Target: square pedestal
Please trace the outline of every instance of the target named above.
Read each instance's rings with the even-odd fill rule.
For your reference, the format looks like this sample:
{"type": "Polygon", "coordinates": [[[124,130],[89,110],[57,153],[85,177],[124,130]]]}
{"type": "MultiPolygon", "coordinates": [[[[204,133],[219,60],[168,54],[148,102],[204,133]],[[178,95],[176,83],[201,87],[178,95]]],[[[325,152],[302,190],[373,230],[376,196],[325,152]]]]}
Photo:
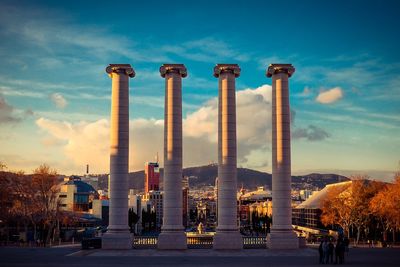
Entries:
{"type": "Polygon", "coordinates": [[[270,249],[298,249],[299,247],[299,240],[297,236],[292,230],[282,231],[275,231],[271,230],[271,232],[267,237],[267,247],[270,249]]]}
{"type": "Polygon", "coordinates": [[[214,237],[213,244],[213,249],[220,250],[239,250],[243,249],[243,240],[242,236],[239,232],[235,231],[230,232],[219,232],[217,231],[214,237]]]}
{"type": "Polygon", "coordinates": [[[183,232],[161,232],[161,233],[158,237],[157,244],[157,248],[161,250],[186,250],[187,248],[187,238],[185,233],[183,232]]]}
{"type": "Polygon", "coordinates": [[[102,249],[106,249],[125,250],[132,249],[133,242],[133,238],[131,234],[128,230],[127,232],[117,233],[109,232],[105,233],[102,237],[102,249]]]}

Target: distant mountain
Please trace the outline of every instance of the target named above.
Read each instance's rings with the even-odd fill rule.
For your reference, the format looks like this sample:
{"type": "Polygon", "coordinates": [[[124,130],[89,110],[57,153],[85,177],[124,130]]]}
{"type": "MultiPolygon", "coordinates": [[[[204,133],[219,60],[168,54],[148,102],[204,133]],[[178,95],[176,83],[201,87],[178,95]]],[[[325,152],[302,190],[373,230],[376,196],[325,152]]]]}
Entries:
{"type": "Polygon", "coordinates": [[[344,176],[336,174],[327,174],[311,173],[313,174],[309,174],[300,176],[292,176],[292,188],[296,188],[301,189],[307,188],[311,189],[316,187],[320,189],[324,188],[327,184],[331,184],[340,182],[349,181],[350,179],[344,176]]]}
{"type": "MultiPolygon", "coordinates": [[[[308,175],[296,176],[292,176],[292,188],[302,189],[307,188],[311,189],[324,187],[328,184],[350,180],[347,177],[335,174],[325,174],[313,173],[308,175]]],[[[244,168],[238,168],[237,171],[238,183],[238,187],[244,186],[242,187],[249,189],[254,189],[258,186],[265,186],[271,190],[272,184],[272,175],[268,173],[244,168]]],[[[183,170],[183,175],[191,177],[190,178],[189,182],[191,187],[209,185],[214,185],[217,174],[217,165],[213,164],[204,166],[185,168],[183,170]]],[[[142,190],[144,187],[144,171],[138,171],[136,172],[129,173],[129,188],[133,188],[142,190]]],[[[106,188],[108,177],[105,175],[99,178],[99,188],[106,188]]],[[[161,169],[161,180],[162,183],[163,169],[161,169]]]]}

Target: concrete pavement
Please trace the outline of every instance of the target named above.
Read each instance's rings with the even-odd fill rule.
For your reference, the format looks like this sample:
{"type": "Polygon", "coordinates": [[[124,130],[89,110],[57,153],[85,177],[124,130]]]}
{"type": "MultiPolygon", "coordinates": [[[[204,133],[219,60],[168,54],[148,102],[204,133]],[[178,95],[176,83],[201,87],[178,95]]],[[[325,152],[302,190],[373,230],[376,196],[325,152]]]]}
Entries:
{"type": "MultiPolygon", "coordinates": [[[[185,252],[177,251],[138,250],[118,251],[89,250],[80,252],[79,248],[20,248],[0,247],[0,267],[7,267],[42,266],[46,267],[55,266],[71,266],[75,267],[80,266],[94,266],[98,267],[107,266],[214,266],[227,266],[231,267],[242,266],[277,266],[281,267],[290,266],[319,266],[318,261],[317,250],[311,248],[299,251],[244,250],[240,253],[231,251],[221,252],[210,250],[188,250],[185,252]]],[[[349,249],[350,251],[346,258],[346,263],[342,266],[400,266],[400,249],[394,248],[376,249],[362,248],[349,249]]]]}

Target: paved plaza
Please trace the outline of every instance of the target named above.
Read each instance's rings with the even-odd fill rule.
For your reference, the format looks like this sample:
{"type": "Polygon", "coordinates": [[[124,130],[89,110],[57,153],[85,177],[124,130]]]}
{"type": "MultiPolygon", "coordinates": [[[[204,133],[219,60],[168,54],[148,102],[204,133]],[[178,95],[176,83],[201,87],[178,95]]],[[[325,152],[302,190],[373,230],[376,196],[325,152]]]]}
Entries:
{"type": "MultiPolygon", "coordinates": [[[[294,251],[276,251],[256,249],[252,250],[244,250],[240,252],[229,251],[219,252],[213,250],[203,249],[179,251],[137,250],[119,251],[91,250],[81,251],[79,247],[29,248],[10,248],[0,247],[0,267],[29,266],[145,266],[230,266],[228,267],[240,266],[319,266],[318,261],[317,250],[311,248],[294,251]]],[[[354,248],[347,254],[346,263],[342,266],[400,266],[400,249],[396,249],[388,248],[384,249],[354,248]]]]}

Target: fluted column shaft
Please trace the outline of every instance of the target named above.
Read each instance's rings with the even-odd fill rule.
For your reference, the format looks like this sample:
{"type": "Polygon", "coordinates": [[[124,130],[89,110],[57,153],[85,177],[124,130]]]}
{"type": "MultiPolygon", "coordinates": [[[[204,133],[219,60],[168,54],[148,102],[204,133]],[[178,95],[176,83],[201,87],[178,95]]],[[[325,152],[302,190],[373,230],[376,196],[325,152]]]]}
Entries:
{"type": "Polygon", "coordinates": [[[108,230],[103,239],[103,248],[110,249],[127,249],[131,248],[129,228],[128,225],[128,180],[129,158],[129,78],[135,75],[134,71],[129,64],[110,64],[106,70],[109,75],[112,79],[111,119],[110,138],[110,168],[109,191],[110,204],[109,209],[109,223],[108,230]]]}
{"type": "Polygon", "coordinates": [[[291,64],[271,64],[268,68],[266,73],[267,77],[272,77],[272,203],[273,205],[271,233],[267,236],[267,244],[270,249],[295,249],[299,247],[299,242],[296,235],[293,231],[292,226],[291,187],[291,146],[290,123],[290,116],[289,93],[288,78],[294,73],[295,69],[291,64]]]}
{"type": "Polygon", "coordinates": [[[184,233],[182,216],[183,212],[182,205],[183,194],[182,187],[182,78],[187,76],[186,67],[182,64],[163,64],[160,68],[160,75],[165,78],[165,103],[164,126],[164,175],[163,184],[164,188],[163,203],[163,221],[162,230],[158,240],[158,249],[187,249],[186,235],[184,233]]]}
{"type": "Polygon", "coordinates": [[[218,123],[218,196],[217,215],[218,223],[215,236],[214,237],[213,248],[219,250],[232,249],[239,250],[243,248],[242,238],[238,230],[237,209],[237,156],[236,113],[236,103],[235,80],[240,74],[241,70],[237,64],[217,64],[214,69],[214,76],[219,79],[218,123]]]}
{"type": "Polygon", "coordinates": [[[272,162],[272,185],[273,207],[273,222],[272,229],[283,230],[283,229],[292,230],[291,191],[291,150],[290,127],[290,108],[289,101],[288,78],[288,73],[279,73],[272,76],[272,162]]]}
{"type": "Polygon", "coordinates": [[[129,155],[129,77],[124,70],[119,71],[115,71],[110,74],[112,81],[111,123],[110,142],[110,190],[109,195],[110,199],[109,224],[108,230],[111,231],[128,230],[128,177],[129,155]]]}
{"type": "Polygon", "coordinates": [[[236,112],[235,89],[235,75],[231,72],[225,72],[220,74],[219,79],[219,95],[218,118],[218,203],[218,222],[217,231],[237,231],[237,203],[236,199],[237,179],[237,159],[236,136],[236,112]]]}
{"type": "Polygon", "coordinates": [[[163,204],[164,214],[162,230],[165,231],[183,230],[182,215],[182,130],[182,79],[180,73],[170,72],[165,75],[165,109],[164,132],[164,195],[163,204]]]}

